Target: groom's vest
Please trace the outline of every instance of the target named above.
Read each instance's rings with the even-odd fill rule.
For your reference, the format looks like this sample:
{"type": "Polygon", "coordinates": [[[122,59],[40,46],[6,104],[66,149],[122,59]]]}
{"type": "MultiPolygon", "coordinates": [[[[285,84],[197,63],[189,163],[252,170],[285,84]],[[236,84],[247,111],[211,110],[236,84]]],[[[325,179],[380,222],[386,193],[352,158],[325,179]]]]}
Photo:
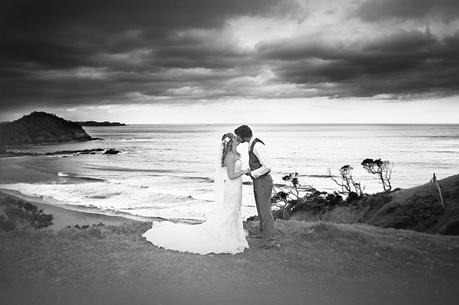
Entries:
{"type": "MultiPolygon", "coordinates": [[[[262,165],[258,158],[253,151],[255,144],[259,142],[264,145],[265,145],[264,142],[257,138],[255,138],[251,145],[249,149],[249,166],[251,171],[253,171],[261,167],[262,165]]],[[[263,176],[269,173],[269,172],[265,174],[261,176],[263,176]]]]}

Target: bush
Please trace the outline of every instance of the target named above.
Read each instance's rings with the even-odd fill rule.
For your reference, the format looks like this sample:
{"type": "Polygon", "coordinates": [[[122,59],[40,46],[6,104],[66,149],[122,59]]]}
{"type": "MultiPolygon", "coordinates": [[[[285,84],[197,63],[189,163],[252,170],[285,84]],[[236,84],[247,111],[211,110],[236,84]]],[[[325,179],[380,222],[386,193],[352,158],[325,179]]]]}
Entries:
{"type": "Polygon", "coordinates": [[[52,225],[53,215],[43,213],[43,210],[38,210],[37,206],[34,205],[26,201],[18,200],[10,197],[6,197],[2,203],[4,207],[4,214],[6,215],[0,217],[0,229],[6,231],[10,231],[16,229],[35,229],[35,230],[46,227],[52,225]]]}
{"type": "Polygon", "coordinates": [[[0,230],[7,231],[11,231],[15,229],[16,228],[14,224],[6,220],[6,219],[2,214],[0,217],[0,230]]]}
{"type": "Polygon", "coordinates": [[[349,204],[354,202],[359,199],[363,198],[363,196],[358,194],[354,192],[350,192],[348,195],[347,199],[346,197],[346,202],[349,203],[349,204]]]}
{"type": "Polygon", "coordinates": [[[301,210],[309,211],[315,214],[321,215],[329,211],[338,206],[347,205],[351,204],[357,199],[362,198],[357,193],[351,192],[345,202],[342,197],[338,192],[330,193],[319,191],[310,185],[301,185],[298,178],[300,174],[296,173],[291,173],[283,177],[283,180],[288,183],[278,191],[275,187],[275,192],[270,201],[280,209],[272,211],[275,219],[289,219],[291,215],[301,210]]]}
{"type": "Polygon", "coordinates": [[[311,194],[306,196],[302,205],[298,207],[298,210],[302,209],[303,210],[308,210],[316,214],[322,214],[333,209],[338,206],[345,205],[346,201],[343,201],[343,197],[337,193],[331,193],[316,191],[311,194]]]}

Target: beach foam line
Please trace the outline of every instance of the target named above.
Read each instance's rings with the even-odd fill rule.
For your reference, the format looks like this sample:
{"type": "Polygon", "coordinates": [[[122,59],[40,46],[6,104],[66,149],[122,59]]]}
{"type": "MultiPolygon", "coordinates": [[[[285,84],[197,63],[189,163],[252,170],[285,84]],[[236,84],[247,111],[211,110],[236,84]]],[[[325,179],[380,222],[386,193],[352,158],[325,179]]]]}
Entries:
{"type": "Polygon", "coordinates": [[[101,178],[97,178],[85,176],[81,176],[73,174],[63,172],[59,172],[58,171],[57,176],[62,177],[66,177],[72,179],[82,180],[86,181],[103,182],[108,181],[106,180],[101,178]]]}
{"type": "Polygon", "coordinates": [[[185,175],[187,174],[183,175],[173,175],[173,177],[181,178],[187,180],[192,180],[204,182],[211,183],[215,182],[214,181],[214,179],[212,177],[200,176],[185,175]]]}
{"type": "Polygon", "coordinates": [[[64,203],[58,201],[53,198],[40,196],[33,196],[21,193],[20,191],[2,188],[0,188],[0,193],[23,200],[32,203],[37,202],[43,204],[60,208],[71,211],[90,214],[117,217],[122,217],[131,220],[140,221],[167,220],[160,217],[148,217],[139,215],[135,215],[127,213],[117,211],[105,210],[101,210],[95,207],[85,206],[68,205],[64,203]]]}
{"type": "Polygon", "coordinates": [[[124,142],[149,142],[154,141],[159,139],[156,138],[122,138],[117,141],[124,142]]]}
{"type": "Polygon", "coordinates": [[[104,171],[110,171],[131,172],[138,172],[159,173],[159,174],[166,173],[177,173],[180,172],[176,170],[160,169],[155,169],[135,168],[120,167],[112,166],[99,166],[91,165],[93,166],[85,165],[87,166],[82,166],[83,168],[104,171]]]}

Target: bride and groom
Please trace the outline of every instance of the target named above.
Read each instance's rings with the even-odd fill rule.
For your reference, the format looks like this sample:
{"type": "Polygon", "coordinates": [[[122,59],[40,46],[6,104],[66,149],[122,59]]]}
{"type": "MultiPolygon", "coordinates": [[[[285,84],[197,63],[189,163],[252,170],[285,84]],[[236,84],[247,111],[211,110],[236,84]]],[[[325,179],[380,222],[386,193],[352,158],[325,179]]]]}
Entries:
{"type": "Polygon", "coordinates": [[[274,237],[274,222],[271,212],[271,198],[273,183],[270,173],[271,169],[270,160],[267,154],[264,143],[259,139],[254,137],[250,128],[246,124],[235,129],[234,133],[228,133],[224,134],[218,147],[214,185],[215,204],[206,221],[198,225],[193,225],[181,223],[174,223],[166,221],[153,223],[152,227],[142,235],[148,241],[157,246],[172,250],[201,254],[218,253],[229,253],[234,254],[242,252],[249,247],[243,225],[241,209],[242,203],[242,176],[247,175],[252,178],[256,205],[259,219],[259,232],[249,237],[263,239],[262,247],[267,249],[280,247],[274,237]],[[242,169],[242,163],[237,148],[238,144],[248,142],[249,169],[242,169]]]}

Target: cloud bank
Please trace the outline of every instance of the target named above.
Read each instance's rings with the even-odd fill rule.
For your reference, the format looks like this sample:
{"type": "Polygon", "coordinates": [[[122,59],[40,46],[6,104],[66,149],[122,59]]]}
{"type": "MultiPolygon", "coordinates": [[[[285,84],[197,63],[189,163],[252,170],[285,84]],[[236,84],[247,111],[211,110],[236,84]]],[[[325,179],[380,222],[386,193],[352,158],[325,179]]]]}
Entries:
{"type": "Polygon", "coordinates": [[[0,110],[28,108],[36,106],[59,107],[124,104],[202,104],[219,102],[231,99],[290,99],[324,97],[336,99],[353,97],[404,100],[416,97],[432,97],[453,96],[459,94],[459,3],[452,0],[430,1],[426,0],[296,1],[251,0],[159,1],[94,0],[70,1],[46,0],[6,0],[0,4],[0,24],[2,31],[0,42],[0,110]]]}

